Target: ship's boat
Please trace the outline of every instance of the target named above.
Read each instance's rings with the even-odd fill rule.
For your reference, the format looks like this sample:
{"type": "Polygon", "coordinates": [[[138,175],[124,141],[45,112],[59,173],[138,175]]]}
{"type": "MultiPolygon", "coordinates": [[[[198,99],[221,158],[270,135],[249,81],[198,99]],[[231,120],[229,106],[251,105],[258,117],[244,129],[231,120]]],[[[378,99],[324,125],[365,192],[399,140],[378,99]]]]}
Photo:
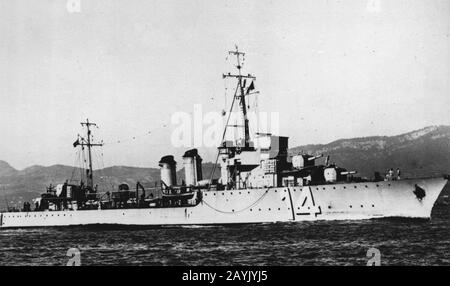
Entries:
{"type": "Polygon", "coordinates": [[[124,181],[114,190],[101,193],[94,182],[91,153],[91,148],[101,146],[101,143],[93,143],[90,127],[96,124],[88,121],[81,123],[87,130],[86,138],[79,137],[73,145],[88,153],[88,167],[85,172],[85,179],[76,184],[67,182],[54,186],[50,185],[45,193],[35,200],[34,210],[29,203],[22,211],[0,212],[0,228],[82,225],[97,224],[148,225],[185,225],[282,222],[294,221],[367,219],[391,217],[430,218],[432,209],[441,191],[448,181],[448,176],[421,178],[402,178],[392,170],[384,177],[377,171],[372,179],[357,177],[357,171],[349,170],[330,162],[329,156],[323,158],[323,154],[289,153],[288,137],[276,136],[269,133],[259,133],[252,137],[250,133],[247,98],[255,94],[255,76],[242,73],[241,57],[245,54],[237,50],[228,52],[237,58],[237,74],[223,74],[224,79],[233,79],[237,81],[224,133],[210,178],[202,178],[202,159],[197,149],[188,150],[182,157],[185,179],[179,182],[176,175],[176,162],[173,155],[164,155],[159,162],[160,180],[152,188],[137,182],[134,190],[124,181]],[[231,127],[239,129],[240,138],[233,140],[225,140],[226,131],[231,127]],[[242,122],[235,125],[228,124],[233,108],[237,108],[242,122]],[[221,168],[219,178],[213,177],[217,168],[221,168]]]}

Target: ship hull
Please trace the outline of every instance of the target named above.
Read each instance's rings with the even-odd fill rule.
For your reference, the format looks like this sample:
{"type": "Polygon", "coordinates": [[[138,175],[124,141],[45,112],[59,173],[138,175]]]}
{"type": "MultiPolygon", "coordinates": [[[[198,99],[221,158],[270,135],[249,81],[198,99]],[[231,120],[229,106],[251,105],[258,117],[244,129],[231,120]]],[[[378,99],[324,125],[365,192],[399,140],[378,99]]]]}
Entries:
{"type": "Polygon", "coordinates": [[[113,225],[153,225],[157,226],[186,225],[238,224],[326,220],[357,220],[393,217],[422,218],[427,219],[431,217],[431,212],[435,202],[447,182],[445,178],[428,178],[424,179],[410,179],[395,181],[334,184],[300,187],[286,187],[203,192],[203,200],[198,205],[190,207],[155,208],[115,209],[97,210],[12,212],[0,213],[0,228],[44,227],[59,226],[94,225],[98,224],[113,225]]]}

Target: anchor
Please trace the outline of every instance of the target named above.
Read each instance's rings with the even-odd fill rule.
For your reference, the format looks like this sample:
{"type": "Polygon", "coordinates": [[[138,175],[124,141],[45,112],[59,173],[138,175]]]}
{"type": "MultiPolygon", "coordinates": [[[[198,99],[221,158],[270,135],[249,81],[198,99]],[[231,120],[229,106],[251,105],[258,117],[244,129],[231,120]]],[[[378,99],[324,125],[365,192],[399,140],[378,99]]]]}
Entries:
{"type": "Polygon", "coordinates": [[[425,190],[416,184],[415,185],[415,190],[413,192],[416,196],[419,201],[423,201],[422,200],[426,195],[426,194],[425,190]]]}

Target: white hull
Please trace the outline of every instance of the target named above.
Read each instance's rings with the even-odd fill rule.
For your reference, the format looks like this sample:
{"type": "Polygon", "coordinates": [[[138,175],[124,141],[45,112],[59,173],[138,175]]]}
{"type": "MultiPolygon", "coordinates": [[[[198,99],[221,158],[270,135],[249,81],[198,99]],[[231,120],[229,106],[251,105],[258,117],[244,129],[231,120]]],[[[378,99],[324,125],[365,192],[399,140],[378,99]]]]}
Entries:
{"type": "Polygon", "coordinates": [[[33,212],[14,212],[0,213],[0,228],[89,225],[97,224],[126,225],[188,225],[221,224],[256,223],[302,221],[327,220],[356,220],[389,217],[430,218],[433,206],[443,188],[448,181],[443,178],[429,178],[382,182],[370,182],[298,187],[286,187],[259,189],[217,191],[203,192],[203,202],[194,207],[160,208],[114,209],[104,210],[53,211],[33,212]],[[425,190],[425,196],[420,200],[414,192],[416,185],[425,190]]]}

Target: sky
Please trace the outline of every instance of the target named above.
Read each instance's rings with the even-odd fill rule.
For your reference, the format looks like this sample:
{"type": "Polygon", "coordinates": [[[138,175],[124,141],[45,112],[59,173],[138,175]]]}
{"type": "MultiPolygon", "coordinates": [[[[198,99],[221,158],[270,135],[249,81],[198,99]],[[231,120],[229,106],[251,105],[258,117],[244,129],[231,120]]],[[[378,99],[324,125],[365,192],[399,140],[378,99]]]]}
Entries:
{"type": "MultiPolygon", "coordinates": [[[[88,118],[100,127],[93,130],[95,141],[104,140],[105,146],[95,151],[99,167],[117,165],[155,167],[163,155],[174,154],[178,162],[186,148],[174,147],[170,137],[176,127],[170,120],[175,112],[193,113],[195,104],[200,104],[203,112],[222,111],[230,100],[225,98],[225,87],[230,88],[230,82],[224,83],[222,73],[232,71],[232,64],[226,53],[237,45],[246,52],[244,72],[256,75],[255,85],[260,93],[257,98],[259,111],[279,113],[279,133],[290,137],[290,146],[317,143],[327,143],[338,139],[378,135],[396,135],[432,125],[450,125],[450,20],[450,0],[348,0],[344,1],[320,0],[292,1],[193,0],[179,1],[131,0],[127,1],[109,0],[0,0],[0,158],[19,170],[32,165],[75,164],[77,151],[71,146],[77,135],[83,132],[80,123],[88,118]]],[[[213,148],[199,148],[205,161],[212,161],[217,151],[213,148]]]]}

